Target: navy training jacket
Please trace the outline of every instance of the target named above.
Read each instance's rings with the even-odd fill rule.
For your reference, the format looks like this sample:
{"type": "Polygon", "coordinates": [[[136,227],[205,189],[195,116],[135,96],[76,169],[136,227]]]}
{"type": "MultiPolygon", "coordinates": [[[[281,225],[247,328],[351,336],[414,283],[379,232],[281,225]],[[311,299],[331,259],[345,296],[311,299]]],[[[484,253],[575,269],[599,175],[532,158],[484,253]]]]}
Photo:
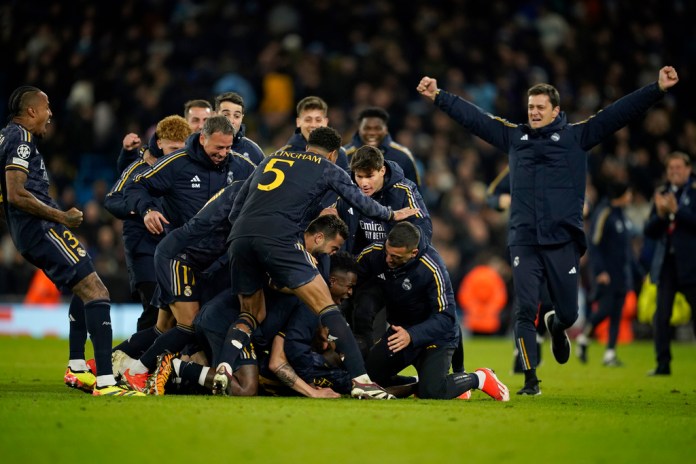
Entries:
{"type": "Polygon", "coordinates": [[[656,82],[623,97],[586,120],[572,124],[567,122],[565,113],[560,113],[552,123],[535,131],[527,125],[518,125],[488,114],[473,104],[455,95],[442,91],[436,96],[435,104],[446,113],[473,133],[509,155],[511,199],[508,245],[554,245],[574,241],[583,254],[587,247],[582,213],[585,196],[588,151],[606,137],[640,116],[664,95],[656,82]]]}
{"type": "Polygon", "coordinates": [[[142,217],[150,210],[160,210],[154,198],[162,197],[162,213],[169,222],[167,229],[171,230],[180,227],[198,212],[213,195],[235,180],[244,180],[253,172],[255,165],[248,159],[234,152],[230,153],[222,163],[215,165],[205,152],[199,141],[199,133],[189,136],[184,148],[159,159],[152,167],[136,178],[134,182],[126,186],[125,193],[126,202],[131,211],[135,211],[142,217]]]}
{"type": "MultiPolygon", "coordinates": [[[[399,165],[404,172],[404,176],[415,184],[419,189],[421,186],[421,181],[419,171],[414,157],[408,148],[394,141],[390,134],[387,134],[380,145],[377,147],[383,154],[385,161],[392,161],[399,165]]],[[[364,145],[357,131],[351,140],[351,142],[343,147],[345,149],[349,166],[352,154],[364,145]]]]}
{"type": "MultiPolygon", "coordinates": [[[[405,177],[403,172],[398,164],[392,161],[385,161],[386,170],[383,188],[378,192],[374,193],[371,198],[384,206],[389,207],[394,211],[407,207],[419,208],[421,212],[405,220],[418,227],[429,243],[432,237],[432,223],[426,206],[415,184],[405,177]]],[[[359,254],[365,246],[377,241],[384,241],[393,224],[388,221],[381,221],[368,218],[353,208],[343,199],[339,198],[336,205],[339,217],[348,225],[349,235],[344,245],[344,249],[355,255],[359,254]],[[361,227],[364,231],[365,241],[355,239],[361,227]]]]}
{"type": "Polygon", "coordinates": [[[422,348],[432,344],[444,347],[454,347],[459,341],[459,329],[456,322],[454,295],[449,275],[444,263],[438,252],[421,237],[417,256],[402,266],[392,270],[386,264],[386,251],[384,242],[377,242],[366,248],[357,258],[358,270],[358,285],[356,291],[360,291],[364,284],[371,285],[375,284],[382,289],[386,306],[387,323],[400,326],[408,330],[414,348],[422,348]]]}

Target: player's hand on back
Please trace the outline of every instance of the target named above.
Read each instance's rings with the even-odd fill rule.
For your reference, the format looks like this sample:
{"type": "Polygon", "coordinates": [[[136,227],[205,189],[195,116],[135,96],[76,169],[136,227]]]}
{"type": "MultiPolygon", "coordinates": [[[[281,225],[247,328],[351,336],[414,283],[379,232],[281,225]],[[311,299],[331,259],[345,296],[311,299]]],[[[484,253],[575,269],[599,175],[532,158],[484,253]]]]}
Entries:
{"type": "Polygon", "coordinates": [[[408,207],[395,211],[394,210],[393,219],[395,221],[401,221],[419,213],[420,210],[417,208],[412,208],[408,207]]]}

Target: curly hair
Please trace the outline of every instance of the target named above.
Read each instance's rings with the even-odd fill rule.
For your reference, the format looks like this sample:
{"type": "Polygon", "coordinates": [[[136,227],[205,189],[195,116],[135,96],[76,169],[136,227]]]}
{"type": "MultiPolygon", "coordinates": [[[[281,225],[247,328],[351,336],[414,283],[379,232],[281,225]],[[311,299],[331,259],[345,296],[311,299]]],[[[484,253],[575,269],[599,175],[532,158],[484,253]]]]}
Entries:
{"type": "Polygon", "coordinates": [[[191,135],[192,131],[187,121],[183,117],[176,115],[170,115],[159,121],[156,127],[156,132],[157,138],[161,140],[184,141],[191,135]]]}

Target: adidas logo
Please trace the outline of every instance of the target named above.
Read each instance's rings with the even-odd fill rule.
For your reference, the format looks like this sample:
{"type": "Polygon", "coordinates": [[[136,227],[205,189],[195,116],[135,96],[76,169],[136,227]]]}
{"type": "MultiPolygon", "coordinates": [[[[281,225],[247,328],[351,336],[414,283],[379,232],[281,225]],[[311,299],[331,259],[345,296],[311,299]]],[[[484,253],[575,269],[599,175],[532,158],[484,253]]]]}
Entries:
{"type": "Polygon", "coordinates": [[[529,135],[525,134],[519,139],[522,140],[528,140],[528,136],[529,135]]]}
{"type": "Polygon", "coordinates": [[[380,274],[379,273],[377,277],[383,280],[386,280],[385,274],[383,273],[380,274]]]}
{"type": "Polygon", "coordinates": [[[568,274],[576,274],[577,272],[575,267],[572,267],[572,268],[569,272],[568,274]]]}
{"type": "Polygon", "coordinates": [[[200,178],[196,175],[191,179],[191,182],[200,182],[200,178]]]}
{"type": "Polygon", "coordinates": [[[199,177],[196,174],[191,180],[191,188],[199,188],[201,187],[200,182],[201,182],[199,177]]]}
{"type": "Polygon", "coordinates": [[[348,210],[349,214],[354,215],[353,209],[351,206],[348,210]]]}

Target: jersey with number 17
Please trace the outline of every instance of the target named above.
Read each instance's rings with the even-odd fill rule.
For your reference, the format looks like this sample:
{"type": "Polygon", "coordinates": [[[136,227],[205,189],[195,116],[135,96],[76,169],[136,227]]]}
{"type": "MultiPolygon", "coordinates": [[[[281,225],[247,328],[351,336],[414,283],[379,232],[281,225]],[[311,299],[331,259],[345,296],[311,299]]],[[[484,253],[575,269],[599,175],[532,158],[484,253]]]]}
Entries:
{"type": "Polygon", "coordinates": [[[328,191],[333,190],[347,202],[367,216],[386,221],[392,218],[391,208],[385,207],[374,201],[362,193],[352,181],[346,172],[321,155],[309,152],[294,152],[280,151],[265,159],[245,182],[229,215],[233,226],[230,237],[251,236],[284,237],[300,235],[311,221],[318,216],[321,210],[320,201],[328,191]]]}

